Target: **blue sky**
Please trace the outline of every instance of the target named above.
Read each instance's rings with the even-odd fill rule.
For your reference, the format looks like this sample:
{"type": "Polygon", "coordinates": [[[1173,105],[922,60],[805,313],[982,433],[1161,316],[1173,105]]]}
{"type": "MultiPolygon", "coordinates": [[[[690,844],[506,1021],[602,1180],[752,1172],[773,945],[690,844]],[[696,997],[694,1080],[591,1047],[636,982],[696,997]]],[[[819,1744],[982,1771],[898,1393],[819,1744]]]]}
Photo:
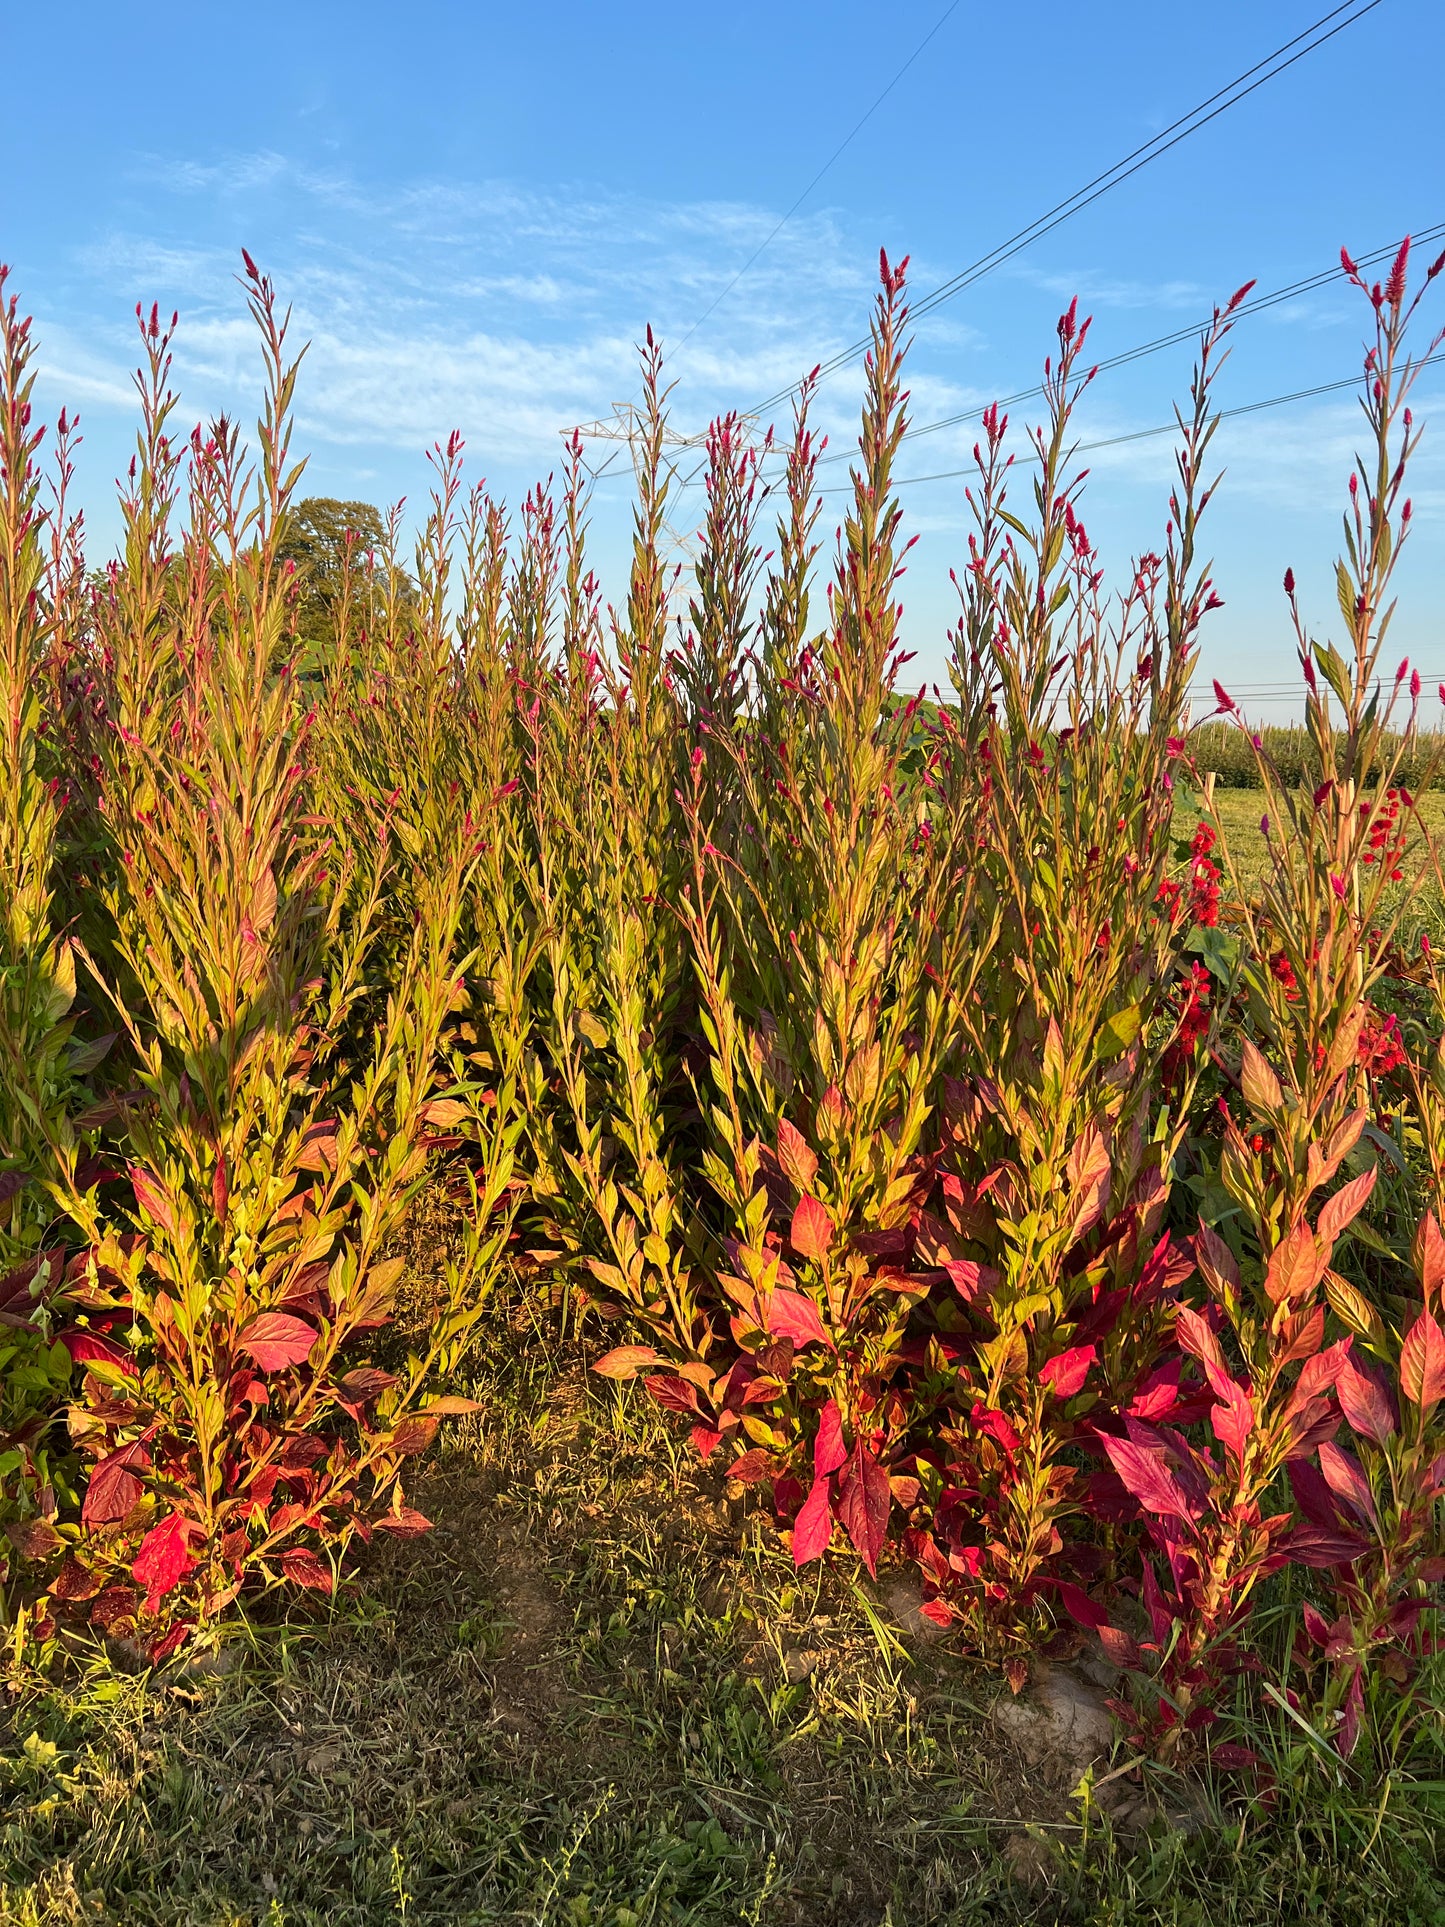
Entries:
{"type": "MultiPolygon", "coordinates": [[[[299,411],[310,492],[423,501],[426,445],[460,427],[472,466],[512,499],[558,462],[558,430],[634,393],[635,345],[648,321],[674,343],[691,331],[943,13],[947,1],[739,0],[725,10],[643,5],[292,4],[145,10],[111,3],[18,13],[5,28],[13,84],[0,130],[0,252],[42,341],[43,408],[80,407],[82,492],[97,544],[114,540],[113,479],[129,456],[135,302],[181,310],[177,364],[187,419],[254,406],[258,358],[233,276],[243,244],[275,276],[311,343],[299,411]]],[[[880,247],[912,255],[914,287],[930,290],[1310,23],[1328,0],[1220,0],[1208,9],[1115,0],[1090,8],[1044,0],[989,7],[962,0],[808,198],[671,360],[677,425],[691,433],[722,407],[751,406],[863,331],[880,247]]],[[[1383,0],[1375,12],[920,324],[910,375],[917,421],[967,409],[1035,379],[1058,313],[1077,292],[1103,357],[1194,321],[1251,275],[1265,291],[1329,267],[1343,242],[1359,253],[1445,220],[1445,159],[1434,96],[1445,65],[1445,11],[1436,0],[1383,0]]],[[[1210,520],[1224,609],[1208,635],[1206,669],[1252,687],[1292,676],[1279,579],[1290,562],[1321,632],[1333,619],[1332,561],[1358,409],[1347,393],[1225,422],[1217,445],[1229,473],[1210,520]]],[[[1219,394],[1231,406],[1355,373],[1366,316],[1342,285],[1283,305],[1243,327],[1219,394]]],[[[1427,671],[1445,675],[1445,365],[1423,373],[1419,412],[1438,417],[1413,486],[1417,531],[1402,578],[1401,637],[1427,671]]],[[[904,591],[919,674],[937,676],[966,523],[961,479],[905,491],[915,550],[904,591]]],[[[1160,545],[1171,460],[1168,440],[1145,440],[1094,454],[1087,517],[1119,579],[1132,552],[1160,545]]],[[[1098,379],[1080,423],[1100,440],[1163,422],[1187,382],[1191,353],[1180,346],[1098,379]]],[[[608,477],[595,497],[599,553],[611,598],[622,597],[627,495],[608,477]]],[[[903,474],[960,467],[975,433],[965,426],[904,447],[903,474]]],[[[818,411],[835,451],[849,446],[858,377],[849,371],[825,387],[818,411]]],[[[1445,324],[1445,285],[1426,316],[1445,324]]]]}

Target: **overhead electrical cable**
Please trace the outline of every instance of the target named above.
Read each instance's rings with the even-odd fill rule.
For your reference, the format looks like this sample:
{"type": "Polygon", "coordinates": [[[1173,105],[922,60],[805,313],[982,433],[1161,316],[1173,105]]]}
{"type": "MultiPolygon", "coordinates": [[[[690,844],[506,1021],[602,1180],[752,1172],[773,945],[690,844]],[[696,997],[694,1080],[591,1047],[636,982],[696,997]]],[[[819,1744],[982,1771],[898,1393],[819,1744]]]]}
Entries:
{"type": "MultiPolygon", "coordinates": [[[[1341,270],[1337,262],[1331,268],[1244,302],[1234,311],[1236,319],[1256,314],[1341,280],[1341,270]]],[[[1211,316],[1094,363],[1094,374],[1111,371],[1169,347],[1196,340],[1210,324],[1211,316]]],[[[980,420],[986,410],[983,405],[906,428],[904,441],[980,420]]],[[[1361,269],[1392,258],[1398,252],[1399,240],[1353,258],[1361,269]]],[[[999,398],[996,405],[1006,409],[1045,393],[1042,384],[999,398]]],[[[1412,245],[1427,245],[1445,237],[1445,221],[1411,235],[1412,245]]],[[[822,466],[855,459],[851,451],[846,450],[822,457],[822,466]]]]}
{"type": "MultiPolygon", "coordinates": [[[[1345,0],[1335,7],[1099,175],[912,305],[912,317],[915,321],[952,298],[1095,201],[1374,10],[1382,0],[1345,0]]],[[[817,377],[822,380],[866,353],[872,340],[864,336],[819,364],[817,377]]],[[[802,383],[796,382],[771,395],[747,413],[763,416],[793,395],[802,383]]]]}
{"type": "Polygon", "coordinates": [[[672,349],[673,354],[678,353],[735,288],[782,231],[958,8],[963,0],[952,0],[881,91],[763,240],[672,349]]]}
{"type": "MultiPolygon", "coordinates": [[[[942,13],[786,211],[725,286],[676,344],[673,353],[679,352],[736,287],[786,226],[961,4],[963,0],[951,0],[942,13]]],[[[594,483],[604,475],[616,459],[618,451],[615,447],[592,477],[594,483]]]]}
{"type": "MultiPolygon", "coordinates": [[[[902,440],[906,441],[980,420],[990,404],[1005,410],[1044,394],[1042,383],[1027,388],[998,398],[995,403],[978,406],[906,428],[902,440]]],[[[1243,303],[1235,312],[1237,319],[1259,313],[1339,281],[1341,271],[1338,264],[1243,303]]],[[[1095,363],[1092,372],[1100,375],[1164,349],[1197,339],[1210,320],[1202,320],[1142,343],[1095,363]]],[[[1399,247],[1398,239],[1374,249],[1352,254],[1360,270],[1393,258],[1399,247]]],[[[1445,238],[1445,221],[1412,233],[1412,245],[1423,246],[1445,238]]],[[[855,450],[843,449],[821,457],[819,465],[824,467],[856,459],[855,450]]],[[[704,463],[677,485],[680,490],[697,485],[704,463]]],[[[775,448],[768,452],[782,460],[786,456],[786,448],[775,448]]],[[[1148,430],[1148,434],[1168,431],[1148,430]]]]}
{"type": "MultiPolygon", "coordinates": [[[[1354,376],[1262,399],[1221,410],[1211,419],[1223,421],[1326,394],[1358,388],[1363,377],[1354,376]]],[[[1075,445],[1073,453],[1080,454],[1106,449],[1178,432],[1179,424],[1176,419],[1152,427],[1075,445]]],[[[972,466],[922,475],[894,478],[891,489],[975,475],[978,471],[972,466]]],[[[1422,368],[1445,362],[1445,350],[1421,358],[1413,367],[1422,368]]],[[[819,494],[852,493],[852,484],[838,484],[819,490],[819,494]]],[[[1038,459],[1035,454],[1015,458],[1024,461],[1038,459]]]]}

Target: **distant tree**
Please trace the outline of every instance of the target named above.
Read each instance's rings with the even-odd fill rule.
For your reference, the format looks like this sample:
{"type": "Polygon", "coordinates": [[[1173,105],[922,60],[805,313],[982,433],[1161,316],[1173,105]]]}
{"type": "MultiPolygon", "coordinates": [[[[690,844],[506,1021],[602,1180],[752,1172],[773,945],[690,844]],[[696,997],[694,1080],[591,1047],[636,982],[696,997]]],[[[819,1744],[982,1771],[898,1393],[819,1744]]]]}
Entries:
{"type": "Polygon", "coordinates": [[[334,639],[337,610],[341,596],[346,553],[350,534],[355,566],[370,550],[382,555],[386,545],[386,528],[380,511],[368,502],[316,497],[303,499],[289,514],[280,544],[281,560],[294,562],[299,579],[296,619],[297,635],[307,646],[305,654],[315,661],[334,639]]]}

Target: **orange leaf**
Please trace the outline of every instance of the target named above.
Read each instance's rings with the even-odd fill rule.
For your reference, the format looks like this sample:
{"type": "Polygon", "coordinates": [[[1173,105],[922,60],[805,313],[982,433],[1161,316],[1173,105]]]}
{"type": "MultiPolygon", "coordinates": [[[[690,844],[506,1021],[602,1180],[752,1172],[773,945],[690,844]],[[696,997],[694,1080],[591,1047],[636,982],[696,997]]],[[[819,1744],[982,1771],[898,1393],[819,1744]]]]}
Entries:
{"type": "Polygon", "coordinates": [[[401,1538],[417,1537],[432,1529],[432,1521],[419,1511],[409,1507],[403,1507],[398,1512],[386,1514],[372,1522],[374,1530],[385,1532],[401,1538]]]}
{"type": "Polygon", "coordinates": [[[1314,1234],[1307,1225],[1301,1225],[1288,1235],[1271,1255],[1264,1285],[1270,1300],[1275,1304],[1310,1293],[1323,1275],[1325,1262],[1318,1248],[1314,1234]]]}
{"type": "Polygon", "coordinates": [[[634,1345],[624,1345],[611,1349],[590,1368],[599,1375],[618,1380],[631,1379],[659,1360],[659,1355],[653,1347],[634,1345]]]}
{"type": "Polygon", "coordinates": [[[786,1118],[779,1121],[777,1137],[777,1147],[779,1163],[789,1180],[799,1192],[807,1192],[818,1170],[818,1159],[800,1132],[786,1118]]]}
{"type": "Polygon", "coordinates": [[[802,1256],[819,1261],[825,1259],[835,1231],[834,1221],[824,1205],[812,1195],[805,1195],[794,1212],[790,1229],[790,1243],[802,1256]]]}
{"type": "Polygon", "coordinates": [[[279,1561],[284,1576],[293,1582],[309,1589],[329,1594],[333,1591],[333,1576],[331,1570],[310,1549],[297,1547],[284,1552],[279,1561]]]}
{"type": "Polygon", "coordinates": [[[1406,1398],[1426,1411],[1432,1409],[1445,1395],[1445,1334],[1431,1312],[1424,1312],[1411,1328],[1403,1343],[1400,1364],[1400,1382],[1406,1398]]]}
{"type": "Polygon", "coordinates": [[[286,1312],[270,1311],[259,1314],[249,1322],[240,1335],[238,1343],[262,1371],[273,1371],[305,1362],[317,1338],[316,1330],[304,1320],[286,1312]]]}

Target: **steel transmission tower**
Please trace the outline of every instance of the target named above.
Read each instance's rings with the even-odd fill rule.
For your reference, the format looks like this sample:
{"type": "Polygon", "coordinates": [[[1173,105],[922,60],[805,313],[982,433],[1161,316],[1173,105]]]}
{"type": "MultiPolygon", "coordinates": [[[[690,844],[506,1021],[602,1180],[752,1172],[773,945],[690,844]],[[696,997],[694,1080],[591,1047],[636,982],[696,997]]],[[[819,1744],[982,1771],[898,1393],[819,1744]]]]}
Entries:
{"type": "MultiPolygon", "coordinates": [[[[640,489],[651,428],[641,409],[632,402],[614,403],[611,415],[563,432],[569,439],[574,432],[586,443],[627,443],[636,485],[640,489]]],[[[679,494],[695,481],[705,460],[707,430],[685,436],[665,422],[662,428],[662,468],[669,506],[675,505],[679,494]]],[[[695,528],[682,527],[669,515],[662,524],[663,561],[689,564],[696,558],[697,538],[695,528]]],[[[599,479],[616,457],[610,454],[598,464],[583,457],[584,466],[593,481],[599,479]]],[[[756,440],[756,415],[740,416],[737,427],[741,436],[749,441],[756,440]]]]}

